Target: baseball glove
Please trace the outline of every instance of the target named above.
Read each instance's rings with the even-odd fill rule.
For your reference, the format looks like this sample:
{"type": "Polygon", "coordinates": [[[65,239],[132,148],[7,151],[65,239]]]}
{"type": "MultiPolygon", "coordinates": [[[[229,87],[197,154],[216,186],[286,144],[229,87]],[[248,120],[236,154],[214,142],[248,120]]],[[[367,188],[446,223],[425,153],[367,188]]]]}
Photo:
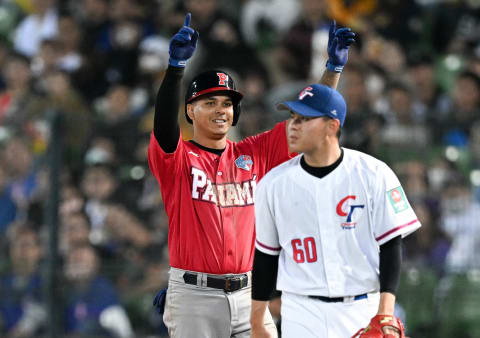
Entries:
{"type": "Polygon", "coordinates": [[[405,338],[404,327],[400,319],[394,316],[386,315],[375,315],[371,320],[369,324],[366,328],[359,330],[352,338],[358,337],[363,338],[396,338],[395,334],[388,333],[384,333],[383,328],[386,327],[392,327],[398,331],[398,337],[405,338]]]}

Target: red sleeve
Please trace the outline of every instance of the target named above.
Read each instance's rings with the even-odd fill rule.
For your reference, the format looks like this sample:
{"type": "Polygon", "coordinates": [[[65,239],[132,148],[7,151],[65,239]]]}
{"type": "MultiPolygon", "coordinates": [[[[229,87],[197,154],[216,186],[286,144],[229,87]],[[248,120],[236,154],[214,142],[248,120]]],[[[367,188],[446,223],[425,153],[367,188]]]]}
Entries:
{"type": "Polygon", "coordinates": [[[257,163],[261,163],[263,171],[262,176],[271,169],[297,155],[296,153],[289,153],[286,131],[286,120],[275,125],[273,129],[257,135],[247,138],[240,143],[247,144],[253,148],[254,155],[257,159],[257,163]]]}
{"type": "Polygon", "coordinates": [[[148,149],[148,161],[149,167],[152,173],[157,179],[161,183],[162,178],[173,175],[174,173],[180,169],[181,163],[177,158],[178,158],[182,148],[181,135],[179,137],[176,149],[173,153],[166,153],[160,146],[153,132],[152,132],[150,136],[150,143],[148,149]]]}

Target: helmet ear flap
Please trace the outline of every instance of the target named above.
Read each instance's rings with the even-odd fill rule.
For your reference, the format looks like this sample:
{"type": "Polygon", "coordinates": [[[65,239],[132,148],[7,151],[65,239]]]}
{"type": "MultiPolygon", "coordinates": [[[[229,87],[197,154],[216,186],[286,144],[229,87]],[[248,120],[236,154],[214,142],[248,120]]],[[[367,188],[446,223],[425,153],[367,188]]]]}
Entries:
{"type": "Polygon", "coordinates": [[[187,107],[188,103],[186,103],[185,106],[185,117],[187,121],[189,124],[193,124],[193,122],[188,115],[187,111],[187,107]]]}
{"type": "Polygon", "coordinates": [[[239,102],[237,102],[234,107],[234,114],[233,119],[232,126],[235,126],[237,123],[239,119],[241,112],[241,103],[239,102]]]}

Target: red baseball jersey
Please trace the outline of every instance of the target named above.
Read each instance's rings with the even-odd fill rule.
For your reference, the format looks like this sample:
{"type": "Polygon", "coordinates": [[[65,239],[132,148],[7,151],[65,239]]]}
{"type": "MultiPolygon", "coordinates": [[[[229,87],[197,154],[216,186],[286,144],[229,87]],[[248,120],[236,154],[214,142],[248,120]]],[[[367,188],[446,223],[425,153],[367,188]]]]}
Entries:
{"type": "Polygon", "coordinates": [[[229,140],[221,156],[202,149],[180,137],[176,151],[172,153],[164,153],[152,132],[148,152],[149,167],[159,183],[169,222],[168,238],[170,261],[172,267],[188,270],[215,274],[242,273],[252,270],[255,237],[254,202],[256,184],[269,170],[290,158],[286,136],[286,122],[280,122],[271,130],[236,143],[229,140]]]}

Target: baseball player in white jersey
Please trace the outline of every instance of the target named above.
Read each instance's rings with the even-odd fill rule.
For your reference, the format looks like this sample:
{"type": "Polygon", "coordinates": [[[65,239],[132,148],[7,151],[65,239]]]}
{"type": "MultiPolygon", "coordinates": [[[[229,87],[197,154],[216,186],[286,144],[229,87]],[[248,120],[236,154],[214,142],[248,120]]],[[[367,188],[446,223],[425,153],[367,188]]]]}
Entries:
{"type": "Polygon", "coordinates": [[[252,308],[251,317],[252,337],[269,337],[261,321],[274,287],[282,291],[282,337],[346,338],[357,334],[363,337],[404,337],[403,325],[394,315],[395,294],[399,281],[401,258],[401,239],[421,226],[406,197],[398,178],[385,163],[361,152],[340,147],[339,138],[346,114],[346,103],[337,91],[322,85],[315,84],[305,88],[295,101],[284,102],[277,108],[289,110],[291,115],[288,125],[288,142],[291,151],[301,154],[269,171],[257,186],[255,207],[256,223],[256,248],[253,271],[252,308]]]}

